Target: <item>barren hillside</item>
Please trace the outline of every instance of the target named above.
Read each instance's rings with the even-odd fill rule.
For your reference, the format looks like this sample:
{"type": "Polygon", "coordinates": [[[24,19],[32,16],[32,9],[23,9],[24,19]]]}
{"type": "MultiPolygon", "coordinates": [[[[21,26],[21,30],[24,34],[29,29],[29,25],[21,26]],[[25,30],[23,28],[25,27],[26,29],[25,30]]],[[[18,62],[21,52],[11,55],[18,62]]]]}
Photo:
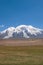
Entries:
{"type": "Polygon", "coordinates": [[[8,39],[4,40],[0,40],[0,45],[11,46],[24,46],[37,45],[43,45],[43,39],[8,39]]]}

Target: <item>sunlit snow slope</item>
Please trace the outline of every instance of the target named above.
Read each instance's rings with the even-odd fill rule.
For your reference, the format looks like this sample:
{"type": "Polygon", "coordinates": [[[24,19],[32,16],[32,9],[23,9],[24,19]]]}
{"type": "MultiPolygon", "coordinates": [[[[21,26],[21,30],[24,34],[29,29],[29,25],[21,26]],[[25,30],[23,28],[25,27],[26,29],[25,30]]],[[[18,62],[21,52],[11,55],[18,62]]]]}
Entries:
{"type": "Polygon", "coordinates": [[[43,38],[43,29],[36,28],[30,25],[22,25],[18,26],[16,28],[14,27],[10,27],[5,30],[0,32],[0,39],[6,39],[13,38],[11,39],[15,38],[13,39],[18,38],[43,38]]]}

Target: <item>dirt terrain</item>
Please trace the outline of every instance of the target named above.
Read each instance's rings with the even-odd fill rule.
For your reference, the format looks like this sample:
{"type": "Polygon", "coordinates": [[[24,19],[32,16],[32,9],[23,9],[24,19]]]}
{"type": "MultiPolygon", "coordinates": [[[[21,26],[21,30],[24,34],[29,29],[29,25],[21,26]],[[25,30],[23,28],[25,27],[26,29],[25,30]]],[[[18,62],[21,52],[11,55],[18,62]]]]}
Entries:
{"type": "Polygon", "coordinates": [[[43,39],[7,39],[5,40],[0,40],[0,65],[43,65],[43,39]]]}
{"type": "Polygon", "coordinates": [[[24,46],[37,45],[43,45],[43,39],[5,39],[7,40],[3,39],[5,40],[0,39],[0,45],[11,46],[24,46]]]}

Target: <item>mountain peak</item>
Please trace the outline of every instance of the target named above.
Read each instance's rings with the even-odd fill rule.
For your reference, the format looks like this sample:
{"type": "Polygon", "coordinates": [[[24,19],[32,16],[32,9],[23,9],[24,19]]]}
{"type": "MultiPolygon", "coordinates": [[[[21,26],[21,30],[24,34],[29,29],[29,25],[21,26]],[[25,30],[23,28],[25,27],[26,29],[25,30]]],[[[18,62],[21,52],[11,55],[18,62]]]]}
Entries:
{"type": "Polygon", "coordinates": [[[18,26],[16,28],[14,27],[10,27],[6,29],[0,33],[0,38],[4,39],[9,38],[43,38],[43,30],[32,26],[30,25],[22,25],[18,26]]]}
{"type": "Polygon", "coordinates": [[[10,27],[5,30],[7,30],[11,31],[16,29],[14,28],[16,27],[10,27]]]}

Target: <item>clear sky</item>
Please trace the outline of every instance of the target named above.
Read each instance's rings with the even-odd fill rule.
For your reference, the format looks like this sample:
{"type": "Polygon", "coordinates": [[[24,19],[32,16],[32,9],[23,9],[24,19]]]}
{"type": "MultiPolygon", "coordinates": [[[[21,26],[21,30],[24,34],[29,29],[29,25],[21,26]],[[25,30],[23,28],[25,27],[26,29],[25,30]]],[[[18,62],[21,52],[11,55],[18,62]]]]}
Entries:
{"type": "Polygon", "coordinates": [[[27,25],[31,25],[36,27],[43,28],[43,0],[0,0],[0,31],[6,29],[7,27],[14,26],[15,27],[19,25],[24,25],[22,24],[27,25]]]}

